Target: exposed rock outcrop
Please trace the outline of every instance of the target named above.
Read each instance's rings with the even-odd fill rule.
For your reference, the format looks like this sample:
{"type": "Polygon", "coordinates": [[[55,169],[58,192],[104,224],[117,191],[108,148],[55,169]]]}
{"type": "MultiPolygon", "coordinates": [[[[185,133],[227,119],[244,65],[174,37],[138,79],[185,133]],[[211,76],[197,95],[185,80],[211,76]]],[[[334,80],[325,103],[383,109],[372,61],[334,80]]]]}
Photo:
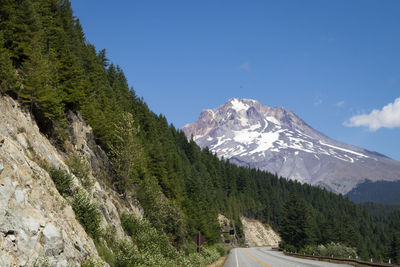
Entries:
{"type": "MultiPolygon", "coordinates": [[[[16,101],[6,96],[0,96],[0,266],[31,266],[43,260],[53,266],[75,266],[88,257],[99,258],[93,241],[78,221],[73,210],[66,200],[60,195],[48,173],[43,167],[45,163],[70,172],[69,168],[65,162],[68,155],[57,150],[44,135],[40,133],[39,128],[30,114],[24,111],[16,101]]],[[[95,142],[91,128],[83,120],[80,116],[70,113],[69,117],[70,125],[69,132],[70,140],[66,145],[68,154],[76,153],[83,160],[89,163],[89,178],[94,181],[94,185],[86,189],[99,206],[103,214],[102,228],[112,227],[118,239],[127,238],[121,226],[119,214],[124,211],[134,212],[140,216],[142,212],[141,209],[129,203],[136,203],[129,199],[121,200],[120,195],[102,182],[109,168],[109,162],[107,156],[95,142]]],[[[75,187],[83,187],[80,180],[73,175],[75,187]]]]}
{"type": "Polygon", "coordinates": [[[243,231],[246,239],[250,247],[265,246],[278,246],[281,239],[277,233],[269,226],[263,225],[260,221],[254,220],[249,219],[241,216],[241,220],[243,227],[243,231]]]}
{"type": "Polygon", "coordinates": [[[73,211],[56,189],[53,182],[48,174],[38,163],[45,161],[54,166],[67,169],[62,156],[39,131],[38,127],[30,115],[22,111],[18,103],[8,97],[0,97],[0,136],[4,141],[0,149],[0,161],[4,164],[4,169],[0,176],[0,266],[30,266],[42,258],[46,258],[48,262],[58,266],[65,266],[69,263],[77,263],[89,256],[97,257],[97,252],[93,242],[76,219],[73,211]]]}

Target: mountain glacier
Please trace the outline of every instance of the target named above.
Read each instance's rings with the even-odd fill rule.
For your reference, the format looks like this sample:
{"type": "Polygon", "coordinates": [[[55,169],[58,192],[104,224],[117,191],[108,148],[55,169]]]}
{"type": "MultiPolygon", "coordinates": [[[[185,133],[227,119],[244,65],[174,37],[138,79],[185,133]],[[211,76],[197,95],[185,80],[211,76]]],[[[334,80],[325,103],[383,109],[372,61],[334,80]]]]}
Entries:
{"type": "Polygon", "coordinates": [[[345,194],[367,179],[371,181],[391,181],[400,180],[400,163],[381,154],[337,141],[315,130],[291,111],[281,107],[265,107],[255,100],[233,98],[216,109],[208,109],[202,111],[198,120],[193,123],[185,125],[182,129],[188,138],[192,138],[202,148],[207,147],[218,155],[236,164],[269,171],[280,176],[323,187],[333,192],[345,194]]]}

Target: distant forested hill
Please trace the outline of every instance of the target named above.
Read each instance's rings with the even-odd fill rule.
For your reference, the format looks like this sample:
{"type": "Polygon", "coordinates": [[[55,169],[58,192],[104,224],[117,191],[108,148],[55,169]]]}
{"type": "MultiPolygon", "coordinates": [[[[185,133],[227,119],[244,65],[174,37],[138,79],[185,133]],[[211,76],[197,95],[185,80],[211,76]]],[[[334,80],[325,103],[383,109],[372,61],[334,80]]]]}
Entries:
{"type": "Polygon", "coordinates": [[[370,181],[366,181],[360,184],[346,195],[349,199],[357,203],[370,202],[390,204],[400,204],[400,181],[391,182],[389,181],[382,181],[374,182],[370,181]]]}
{"type": "Polygon", "coordinates": [[[270,224],[275,229],[283,233],[290,222],[286,219],[290,201],[297,198],[301,203],[297,211],[305,214],[305,225],[306,237],[302,244],[325,244],[332,241],[355,247],[362,258],[388,259],[393,233],[400,232],[397,228],[382,222],[378,223],[366,211],[340,195],[336,195],[325,190],[285,179],[263,171],[236,166],[225,160],[221,160],[207,149],[201,150],[192,139],[188,141],[184,133],[168,123],[163,115],[154,114],[129,85],[122,69],[110,62],[104,49],[98,50],[86,40],[79,19],[74,17],[69,0],[0,0],[0,94],[7,94],[20,101],[34,116],[43,132],[62,150],[66,135],[67,111],[81,112],[86,121],[93,127],[97,143],[105,150],[112,161],[113,171],[104,175],[104,179],[118,190],[123,195],[134,194],[144,209],[144,215],[157,230],[167,235],[171,243],[184,254],[193,249],[192,237],[199,231],[205,235],[208,245],[218,241],[221,232],[216,215],[220,213],[234,220],[237,234],[243,236],[239,216],[253,217],[270,224]]]}

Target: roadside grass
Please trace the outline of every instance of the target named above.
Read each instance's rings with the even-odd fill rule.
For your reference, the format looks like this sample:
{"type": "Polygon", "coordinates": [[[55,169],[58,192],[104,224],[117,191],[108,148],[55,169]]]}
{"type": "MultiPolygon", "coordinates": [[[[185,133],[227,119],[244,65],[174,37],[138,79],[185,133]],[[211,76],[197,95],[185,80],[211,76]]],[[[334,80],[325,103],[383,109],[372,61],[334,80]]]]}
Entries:
{"type": "Polygon", "coordinates": [[[213,263],[207,265],[207,267],[222,267],[225,263],[229,255],[228,253],[227,255],[225,255],[221,257],[216,261],[213,263]]]}

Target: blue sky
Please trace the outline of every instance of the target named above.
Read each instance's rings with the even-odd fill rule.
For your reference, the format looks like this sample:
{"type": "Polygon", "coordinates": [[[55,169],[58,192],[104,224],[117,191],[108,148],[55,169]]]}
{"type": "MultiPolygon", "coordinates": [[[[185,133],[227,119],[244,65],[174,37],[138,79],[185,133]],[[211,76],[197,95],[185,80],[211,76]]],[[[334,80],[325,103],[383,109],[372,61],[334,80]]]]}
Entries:
{"type": "Polygon", "coordinates": [[[203,108],[216,108],[232,97],[255,99],[267,106],[283,106],[293,111],[314,128],[335,139],[382,153],[395,159],[400,160],[400,100],[395,103],[400,93],[400,1],[394,0],[336,0],[270,1],[200,0],[163,1],[145,0],[139,1],[71,0],[75,15],[80,19],[87,39],[99,49],[105,48],[109,59],[122,67],[131,85],[139,96],[143,97],[154,112],[164,114],[177,128],[196,120],[203,108]],[[382,112],[382,107],[395,102],[382,112]]]}

